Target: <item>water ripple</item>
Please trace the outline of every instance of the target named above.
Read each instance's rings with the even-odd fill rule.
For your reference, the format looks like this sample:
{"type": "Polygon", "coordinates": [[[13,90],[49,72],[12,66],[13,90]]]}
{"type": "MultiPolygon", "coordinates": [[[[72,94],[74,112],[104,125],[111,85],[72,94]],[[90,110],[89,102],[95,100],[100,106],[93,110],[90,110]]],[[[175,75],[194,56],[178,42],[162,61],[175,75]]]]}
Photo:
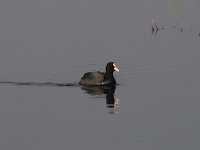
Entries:
{"type": "Polygon", "coordinates": [[[47,86],[62,87],[69,87],[78,86],[78,83],[62,83],[48,82],[22,82],[8,81],[0,81],[0,85],[3,84],[15,85],[20,86],[47,86]]]}

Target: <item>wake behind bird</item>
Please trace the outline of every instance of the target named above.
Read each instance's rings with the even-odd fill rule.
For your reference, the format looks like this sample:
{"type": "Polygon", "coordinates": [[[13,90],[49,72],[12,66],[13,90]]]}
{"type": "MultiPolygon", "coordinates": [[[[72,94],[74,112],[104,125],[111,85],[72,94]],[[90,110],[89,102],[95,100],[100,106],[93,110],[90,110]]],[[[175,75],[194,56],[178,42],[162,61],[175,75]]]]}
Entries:
{"type": "Polygon", "coordinates": [[[6,84],[10,85],[23,86],[47,86],[62,87],[69,87],[78,86],[78,84],[76,83],[63,83],[49,82],[23,82],[9,81],[0,81],[0,85],[6,84]]]}

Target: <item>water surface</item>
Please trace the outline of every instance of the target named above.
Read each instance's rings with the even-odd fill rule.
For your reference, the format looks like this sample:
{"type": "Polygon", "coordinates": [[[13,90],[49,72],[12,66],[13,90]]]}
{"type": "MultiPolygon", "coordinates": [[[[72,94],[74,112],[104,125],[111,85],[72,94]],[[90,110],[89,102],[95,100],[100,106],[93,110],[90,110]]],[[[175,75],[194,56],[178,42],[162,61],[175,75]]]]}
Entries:
{"type": "Polygon", "coordinates": [[[199,37],[200,27],[199,6],[200,2],[193,0],[170,0],[160,1],[156,0],[132,1],[116,1],[112,0],[100,1],[81,0],[73,1],[50,1],[44,0],[26,1],[22,0],[16,1],[8,0],[0,2],[0,33],[0,93],[1,97],[0,102],[0,148],[5,150],[16,149],[49,149],[107,149],[170,150],[198,149],[200,136],[200,93],[199,68],[200,64],[199,37]],[[78,82],[83,74],[88,71],[104,71],[107,61],[115,61],[121,71],[114,74],[118,84],[115,88],[104,88],[90,89],[79,86],[78,82]],[[155,33],[151,31],[151,22],[153,18],[160,29],[155,33]]]}

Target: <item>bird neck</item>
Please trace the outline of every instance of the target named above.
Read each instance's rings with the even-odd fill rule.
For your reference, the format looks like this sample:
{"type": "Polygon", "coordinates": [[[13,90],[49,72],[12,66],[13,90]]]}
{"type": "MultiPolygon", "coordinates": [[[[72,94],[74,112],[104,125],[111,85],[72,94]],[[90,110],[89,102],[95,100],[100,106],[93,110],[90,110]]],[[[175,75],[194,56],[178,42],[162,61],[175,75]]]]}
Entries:
{"type": "Polygon", "coordinates": [[[105,79],[112,79],[113,77],[113,72],[109,71],[106,71],[105,75],[105,79]]]}

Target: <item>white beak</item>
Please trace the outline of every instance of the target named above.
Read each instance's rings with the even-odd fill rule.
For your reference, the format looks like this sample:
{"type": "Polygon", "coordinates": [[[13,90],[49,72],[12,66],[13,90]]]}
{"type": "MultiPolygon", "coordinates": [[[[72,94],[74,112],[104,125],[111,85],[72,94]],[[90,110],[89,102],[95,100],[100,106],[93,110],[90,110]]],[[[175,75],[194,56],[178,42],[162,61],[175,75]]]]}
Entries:
{"type": "Polygon", "coordinates": [[[113,64],[114,68],[115,71],[119,72],[119,70],[116,66],[114,62],[113,64]]]}

